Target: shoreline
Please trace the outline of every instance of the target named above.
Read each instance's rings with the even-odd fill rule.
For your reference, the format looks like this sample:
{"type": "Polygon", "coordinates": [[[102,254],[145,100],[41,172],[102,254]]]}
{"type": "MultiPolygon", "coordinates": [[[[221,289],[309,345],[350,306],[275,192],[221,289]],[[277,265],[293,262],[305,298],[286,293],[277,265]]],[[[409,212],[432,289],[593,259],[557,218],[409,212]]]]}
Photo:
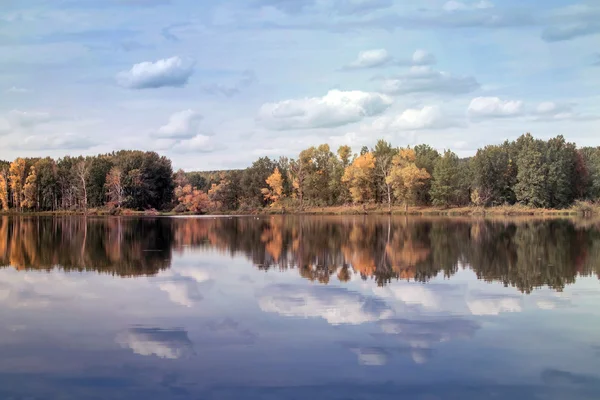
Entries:
{"type": "Polygon", "coordinates": [[[296,209],[281,209],[269,208],[246,211],[219,212],[202,214],[148,211],[139,211],[124,209],[118,214],[105,209],[91,209],[86,213],[82,211],[64,211],[0,212],[0,216],[75,216],[108,217],[137,217],[202,216],[232,216],[297,215],[327,215],[331,216],[356,215],[377,215],[447,217],[471,217],[475,218],[488,217],[588,217],[600,215],[600,206],[580,207],[576,206],[566,209],[554,209],[532,208],[520,206],[472,207],[439,208],[435,207],[409,207],[407,211],[404,206],[396,206],[392,208],[373,206],[344,206],[308,207],[302,210],[296,209]]]}

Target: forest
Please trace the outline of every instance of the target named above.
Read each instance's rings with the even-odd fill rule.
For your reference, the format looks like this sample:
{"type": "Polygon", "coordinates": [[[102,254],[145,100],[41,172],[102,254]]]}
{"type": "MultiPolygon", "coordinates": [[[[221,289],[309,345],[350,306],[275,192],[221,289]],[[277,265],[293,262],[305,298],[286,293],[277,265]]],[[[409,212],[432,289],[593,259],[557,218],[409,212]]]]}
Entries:
{"type": "Polygon", "coordinates": [[[480,148],[473,157],[461,158],[451,150],[440,152],[426,144],[409,147],[396,147],[381,139],[373,148],[363,147],[357,154],[348,146],[340,146],[335,153],[327,144],[305,149],[294,160],[283,156],[276,160],[264,156],[244,170],[200,172],[174,171],[170,160],[154,152],[122,151],[94,156],[64,157],[57,160],[50,158],[18,158],[12,162],[0,161],[0,204],[3,211],[31,212],[48,211],[86,212],[91,209],[104,209],[117,213],[121,210],[151,210],[201,214],[238,211],[250,212],[268,208],[294,211],[315,207],[367,204],[390,208],[395,205],[410,206],[460,207],[471,206],[486,207],[517,204],[533,208],[565,209],[580,201],[597,202],[600,198],[600,147],[578,147],[561,136],[546,140],[537,139],[528,133],[515,140],[480,148]]]}

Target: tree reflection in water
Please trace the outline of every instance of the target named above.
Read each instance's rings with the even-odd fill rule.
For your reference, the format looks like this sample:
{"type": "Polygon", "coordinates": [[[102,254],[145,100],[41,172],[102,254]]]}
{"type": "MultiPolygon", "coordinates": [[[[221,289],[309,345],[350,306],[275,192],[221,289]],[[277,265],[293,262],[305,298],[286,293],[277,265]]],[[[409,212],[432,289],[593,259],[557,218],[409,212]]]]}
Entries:
{"type": "Polygon", "coordinates": [[[333,278],[343,282],[355,275],[375,281],[381,286],[398,279],[425,282],[439,275],[451,277],[461,268],[471,268],[481,280],[501,282],[526,293],[545,285],[560,291],[580,275],[600,275],[600,230],[596,224],[579,224],[569,220],[509,219],[495,220],[450,218],[440,219],[394,217],[308,217],[275,216],[262,218],[250,217],[196,218],[100,218],[64,217],[48,218],[0,217],[0,264],[18,269],[50,270],[56,268],[68,271],[94,271],[125,277],[154,275],[170,266],[173,255],[188,249],[214,249],[230,255],[244,254],[258,269],[269,270],[297,269],[302,278],[326,284],[333,278]]]}

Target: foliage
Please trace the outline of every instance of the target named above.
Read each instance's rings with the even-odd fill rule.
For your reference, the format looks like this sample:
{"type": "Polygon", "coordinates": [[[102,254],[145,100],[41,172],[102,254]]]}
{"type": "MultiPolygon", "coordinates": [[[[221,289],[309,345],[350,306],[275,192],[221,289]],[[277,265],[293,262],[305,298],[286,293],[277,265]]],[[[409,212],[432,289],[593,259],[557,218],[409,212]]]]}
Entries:
{"type": "Polygon", "coordinates": [[[372,152],[366,152],[355,159],[351,165],[347,167],[343,176],[342,181],[349,185],[349,189],[352,199],[356,203],[361,203],[369,201],[373,199],[373,188],[372,184],[373,180],[373,172],[375,168],[375,158],[372,152]]]}
{"type": "Polygon", "coordinates": [[[277,167],[276,167],[272,175],[271,175],[265,180],[269,188],[263,188],[262,191],[265,199],[271,203],[270,206],[276,208],[281,206],[281,202],[285,197],[283,190],[283,180],[282,175],[277,167]]]}
{"type": "Polygon", "coordinates": [[[407,206],[416,202],[417,190],[425,185],[425,184],[431,177],[427,171],[423,168],[418,168],[415,163],[416,157],[415,150],[409,149],[400,149],[398,154],[393,158],[392,163],[391,173],[386,179],[386,183],[390,184],[394,191],[395,197],[403,202],[407,206]]]}

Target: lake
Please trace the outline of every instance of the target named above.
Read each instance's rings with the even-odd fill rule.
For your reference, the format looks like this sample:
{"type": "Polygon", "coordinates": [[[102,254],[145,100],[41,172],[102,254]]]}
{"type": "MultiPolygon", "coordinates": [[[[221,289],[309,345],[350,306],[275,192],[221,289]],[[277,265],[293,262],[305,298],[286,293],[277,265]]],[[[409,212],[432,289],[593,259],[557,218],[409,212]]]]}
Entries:
{"type": "Polygon", "coordinates": [[[345,399],[600,399],[600,225],[589,221],[510,219],[483,220],[463,218],[436,219],[377,216],[335,217],[257,217],[158,218],[6,217],[0,218],[0,399],[345,399]]]}

